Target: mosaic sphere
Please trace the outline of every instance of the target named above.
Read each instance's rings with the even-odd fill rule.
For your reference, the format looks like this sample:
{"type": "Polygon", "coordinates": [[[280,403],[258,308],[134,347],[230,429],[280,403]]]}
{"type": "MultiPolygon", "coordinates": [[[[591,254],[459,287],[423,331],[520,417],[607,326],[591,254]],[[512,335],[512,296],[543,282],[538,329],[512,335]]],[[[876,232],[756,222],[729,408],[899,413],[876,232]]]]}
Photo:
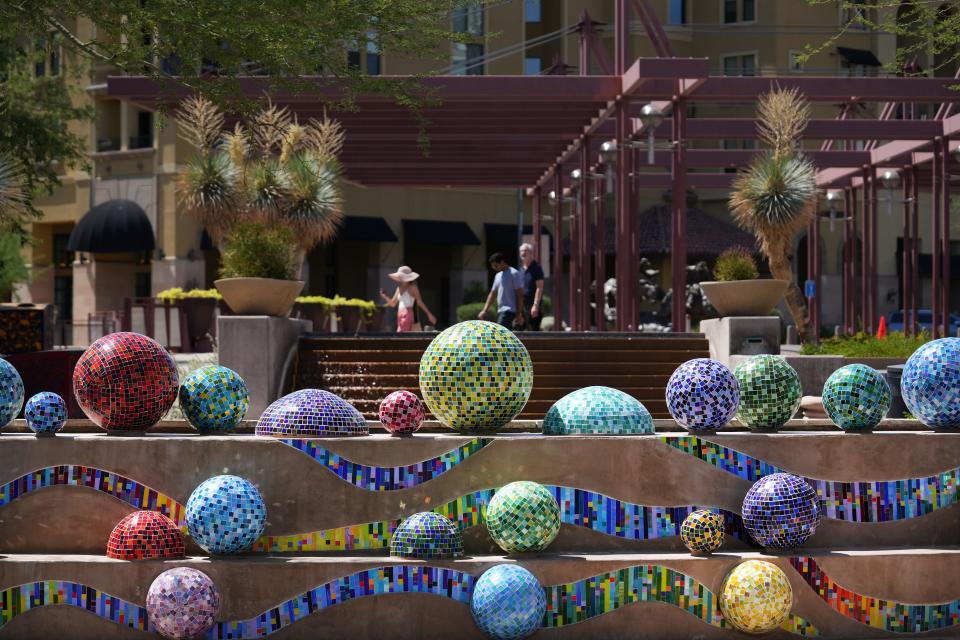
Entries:
{"type": "Polygon", "coordinates": [[[286,395],[268,406],[259,419],[256,428],[256,434],[264,436],[287,437],[363,436],[369,433],[364,417],[349,402],[330,392],[316,389],[302,389],[286,395]]]}
{"type": "Polygon", "coordinates": [[[791,548],[798,547],[814,534],[820,523],[821,512],[815,489],[802,478],[788,473],[775,473],[757,480],[747,493],[742,504],[742,517],[745,527],[753,539],[762,546],[770,548],[791,548]]]}
{"type": "Polygon", "coordinates": [[[390,556],[427,559],[459,557],[463,555],[463,542],[461,532],[449,518],[434,512],[420,512],[403,520],[392,536],[390,542],[390,556]]]}
{"type": "Polygon", "coordinates": [[[173,359],[161,345],[149,337],[129,332],[121,332],[107,335],[95,341],[80,357],[73,372],[73,388],[76,401],[88,418],[104,429],[140,431],[154,425],[168,412],[177,396],[178,384],[178,373],[173,359]]]}
{"type": "Polygon", "coordinates": [[[512,482],[498,490],[488,504],[486,512],[486,526],[491,537],[506,553],[540,551],[547,547],[558,535],[561,523],[559,505],[550,491],[538,483],[526,481],[512,482]]]}
{"type": "Polygon", "coordinates": [[[842,429],[855,431],[872,429],[885,417],[892,400],[891,391],[883,375],[870,367],[862,364],[851,364],[836,370],[825,382],[822,393],[822,401],[825,409],[831,420],[842,429]]]}
{"type": "Polygon", "coordinates": [[[64,399],[56,393],[50,392],[42,392],[33,396],[27,401],[24,411],[24,417],[29,428],[36,434],[53,434],[62,429],[67,419],[67,408],[64,399]]]}
{"type": "Polygon", "coordinates": [[[24,403],[25,393],[23,382],[21,376],[14,366],[4,359],[0,358],[0,427],[6,426],[18,415],[24,403]]]}
{"type": "Polygon", "coordinates": [[[217,365],[208,365],[193,371],[184,380],[179,390],[179,402],[184,415],[190,424],[202,432],[228,431],[236,427],[243,419],[247,411],[249,394],[246,384],[238,374],[229,368],[217,365]]]}
{"type": "Polygon", "coordinates": [[[753,356],[739,364],[733,372],[739,384],[740,400],[737,418],[748,428],[756,430],[765,430],[776,429],[784,425],[798,410],[802,394],[802,388],[799,375],[782,357],[764,354],[753,356]]]}
{"type": "Polygon", "coordinates": [[[695,510],[684,519],[681,526],[681,540],[690,551],[696,553],[711,553],[719,548],[724,540],[725,522],[721,514],[707,510],[695,510]]]}
{"type": "Polygon", "coordinates": [[[945,338],[926,343],[917,349],[907,361],[903,369],[901,381],[901,391],[904,402],[912,415],[928,427],[949,429],[960,428],[960,338],[945,338]]]}
{"type": "Polygon", "coordinates": [[[553,435],[585,434],[604,435],[651,434],[655,431],[652,417],[643,404],[631,396],[619,390],[603,386],[590,386],[569,393],[552,405],[545,416],[542,427],[544,434],[553,435]]]}
{"type": "Polygon", "coordinates": [[[189,533],[199,546],[209,553],[222,554],[247,551],[261,535],[266,525],[266,506],[258,489],[250,482],[240,477],[229,475],[219,475],[208,479],[199,485],[189,497],[186,507],[186,521],[189,533]]]}
{"type": "Polygon", "coordinates": [[[413,433],[420,429],[425,416],[423,404],[417,395],[407,390],[399,390],[391,393],[379,404],[379,420],[389,432],[399,435],[413,433]]]}
{"type": "Polygon", "coordinates": [[[455,429],[496,429],[505,425],[521,412],[531,393],[533,381],[533,366],[528,352],[521,342],[511,331],[500,325],[490,322],[475,320],[459,323],[441,332],[428,346],[421,359],[419,371],[419,382],[424,401],[431,412],[445,426],[455,429]]]}
{"type": "Polygon", "coordinates": [[[162,572],[151,584],[147,593],[146,606],[149,621],[156,631],[165,638],[177,640],[184,640],[204,634],[214,626],[219,609],[220,595],[211,578],[201,571],[188,567],[178,567],[162,572]]]}
{"type": "Polygon", "coordinates": [[[740,402],[739,383],[731,371],[721,363],[707,358],[700,358],[686,361],[676,369],[669,379],[666,389],[666,399],[668,410],[677,423],[690,431],[713,430],[723,427],[735,416],[740,402]]]}
{"type": "Polygon", "coordinates": [[[770,632],[781,626],[788,618],[793,602],[793,595],[789,580],[782,570],[776,565],[770,562],[758,560],[748,560],[738,565],[728,573],[722,584],[719,597],[721,613],[736,629],[746,633],[757,634],[770,632]]]}
{"type": "Polygon", "coordinates": [[[126,560],[136,560],[183,557],[185,553],[183,536],[180,530],[172,520],[159,512],[143,510],[128,514],[114,527],[108,539],[106,555],[111,558],[126,560]]]}
{"type": "Polygon", "coordinates": [[[529,636],[541,627],[546,610],[546,599],[544,591],[535,576],[526,569],[517,565],[501,564],[490,568],[477,579],[471,598],[471,611],[476,624],[489,637],[500,640],[518,640],[529,636]]]}

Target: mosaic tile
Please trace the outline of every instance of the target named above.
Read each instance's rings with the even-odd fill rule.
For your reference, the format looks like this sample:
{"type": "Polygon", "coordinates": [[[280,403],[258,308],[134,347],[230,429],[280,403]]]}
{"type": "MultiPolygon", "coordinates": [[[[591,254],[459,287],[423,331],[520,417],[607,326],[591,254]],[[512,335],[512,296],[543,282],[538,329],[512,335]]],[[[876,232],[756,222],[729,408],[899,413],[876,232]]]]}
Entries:
{"type": "Polygon", "coordinates": [[[28,427],[36,434],[53,434],[62,429],[67,419],[67,408],[64,399],[56,393],[48,392],[42,392],[33,396],[27,401],[24,411],[24,417],[28,427]]]}
{"type": "Polygon", "coordinates": [[[177,567],[165,571],[155,578],[149,588],[146,599],[146,607],[150,621],[155,630],[166,638],[181,640],[193,638],[208,631],[214,626],[220,605],[220,595],[214,583],[204,572],[188,567],[177,567]]]}
{"type": "Polygon", "coordinates": [[[668,410],[676,422],[690,431],[709,430],[719,429],[728,423],[736,414],[740,400],[739,383],[731,371],[721,363],[707,358],[699,358],[685,362],[677,368],[671,376],[666,387],[666,399],[668,410]]]}
{"type": "Polygon", "coordinates": [[[770,562],[757,560],[749,560],[739,564],[727,574],[720,588],[719,604],[723,616],[735,628],[746,633],[765,633],[775,630],[786,622],[793,604],[793,593],[788,578],[778,566],[770,562]]]}
{"type": "Polygon", "coordinates": [[[473,592],[470,605],[474,620],[481,631],[491,638],[509,640],[525,638],[541,627],[546,610],[546,599],[544,590],[534,575],[521,566],[510,564],[501,564],[488,569],[477,579],[473,592]]]}
{"type": "Polygon", "coordinates": [[[631,396],[619,390],[603,386],[590,386],[567,394],[551,406],[542,423],[543,434],[554,435],[589,434],[601,435],[653,434],[655,430],[652,417],[643,404],[631,396]]]}
{"type": "Polygon", "coordinates": [[[518,553],[543,550],[555,539],[560,529],[560,509],[556,500],[549,490],[542,485],[528,481],[512,482],[495,492],[488,505],[486,512],[486,523],[489,534],[496,544],[507,553],[518,553]]]}
{"type": "Polygon", "coordinates": [[[245,479],[230,475],[220,475],[207,479],[195,489],[187,501],[186,510],[186,523],[190,535],[199,546],[209,553],[220,554],[246,551],[261,536],[266,524],[266,506],[260,493],[254,485],[245,479]]]}
{"type": "Polygon", "coordinates": [[[907,361],[903,369],[901,381],[901,391],[904,402],[912,415],[925,425],[934,428],[960,428],[960,338],[945,338],[926,343],[916,350],[907,361]]]}
{"type": "Polygon", "coordinates": [[[404,519],[393,533],[390,543],[390,556],[426,559],[435,558],[451,558],[463,556],[463,541],[461,531],[447,518],[434,512],[421,512],[404,519]]]}
{"type": "Polygon", "coordinates": [[[793,548],[801,545],[816,532],[821,520],[820,509],[815,490],[803,478],[785,473],[777,473],[758,480],[747,493],[743,501],[742,516],[745,527],[755,541],[764,547],[773,548],[793,548]]]}
{"type": "Polygon", "coordinates": [[[71,606],[91,613],[119,625],[140,631],[152,631],[154,627],[149,622],[146,608],[80,583],[57,580],[48,580],[28,583],[8,588],[0,591],[0,629],[17,616],[41,607],[56,605],[71,606]]]}
{"type": "Polygon", "coordinates": [[[722,515],[708,510],[696,510],[686,517],[682,522],[680,534],[682,542],[691,552],[700,553],[711,553],[719,548],[724,541],[725,529],[725,523],[722,515]]]}
{"type": "Polygon", "coordinates": [[[14,366],[4,359],[0,357],[0,427],[6,426],[18,415],[23,405],[25,397],[25,392],[22,378],[14,366]]]}
{"type": "Polygon", "coordinates": [[[824,407],[831,420],[842,429],[854,431],[872,429],[885,417],[892,401],[892,395],[888,385],[882,374],[868,366],[860,364],[852,364],[839,368],[826,380],[822,392],[822,399],[824,407]]]}
{"type": "Polygon", "coordinates": [[[379,420],[386,429],[393,434],[400,435],[413,433],[420,429],[425,416],[425,412],[423,404],[418,396],[410,391],[400,390],[391,393],[380,402],[379,409],[379,420]]]}
{"type": "Polygon", "coordinates": [[[755,355],[737,365],[733,372],[739,384],[740,400],[737,417],[744,425],[753,430],[774,430],[784,425],[798,410],[802,394],[802,388],[798,374],[782,357],[770,355],[755,355]]]}
{"type": "Polygon", "coordinates": [[[361,436],[369,433],[364,417],[347,401],[332,393],[316,389],[303,389],[294,392],[275,401],[263,412],[256,426],[256,434],[261,436],[294,437],[361,436]]]}
{"type": "Polygon", "coordinates": [[[128,514],[112,530],[107,543],[106,555],[111,558],[126,560],[139,560],[159,558],[172,558],[183,557],[185,552],[183,536],[176,524],[166,516],[154,511],[141,510],[128,514]]]}
{"type": "Polygon", "coordinates": [[[216,432],[232,430],[242,421],[248,409],[249,395],[246,384],[238,374],[229,368],[217,365],[210,365],[194,370],[185,378],[179,390],[179,403],[184,416],[193,427],[202,432],[216,432]]]}

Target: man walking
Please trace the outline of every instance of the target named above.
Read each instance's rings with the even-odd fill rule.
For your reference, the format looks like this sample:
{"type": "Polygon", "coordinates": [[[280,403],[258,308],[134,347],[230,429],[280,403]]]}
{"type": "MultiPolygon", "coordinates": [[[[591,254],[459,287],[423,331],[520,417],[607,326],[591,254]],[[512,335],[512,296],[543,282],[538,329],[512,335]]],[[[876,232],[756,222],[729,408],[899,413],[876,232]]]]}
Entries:
{"type": "Polygon", "coordinates": [[[534,258],[534,250],[532,244],[524,243],[519,247],[523,271],[524,293],[525,307],[529,309],[529,314],[526,326],[526,330],[539,331],[542,319],[542,314],[540,310],[544,286],[544,273],[540,265],[534,258]]]}
{"type": "Polygon", "coordinates": [[[519,271],[509,265],[502,253],[497,252],[489,257],[489,265],[496,273],[494,281],[483,308],[478,315],[478,318],[483,319],[495,296],[497,301],[497,322],[501,325],[512,330],[515,324],[524,325],[524,301],[523,278],[519,271]]]}

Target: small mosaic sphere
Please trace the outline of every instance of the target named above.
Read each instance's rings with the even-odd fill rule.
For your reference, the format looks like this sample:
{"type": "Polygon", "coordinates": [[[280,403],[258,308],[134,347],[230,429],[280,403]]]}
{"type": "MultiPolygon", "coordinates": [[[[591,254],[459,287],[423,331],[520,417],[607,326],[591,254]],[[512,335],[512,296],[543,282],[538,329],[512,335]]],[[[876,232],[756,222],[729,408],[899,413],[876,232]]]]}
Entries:
{"type": "Polygon", "coordinates": [[[379,407],[379,418],[384,427],[390,432],[397,435],[410,434],[420,429],[425,416],[423,404],[417,395],[407,390],[399,390],[391,393],[382,401],[379,407]]]}
{"type": "Polygon", "coordinates": [[[747,427],[754,430],[774,430],[784,425],[798,410],[802,394],[802,387],[798,373],[782,357],[764,354],[753,356],[739,364],[733,372],[739,384],[740,400],[737,418],[747,427]]]}
{"type": "Polygon", "coordinates": [[[53,434],[62,429],[67,419],[67,408],[64,399],[56,393],[50,392],[42,392],[33,396],[27,401],[24,411],[24,417],[29,428],[38,435],[45,434],[53,434]]]}
{"type": "Polygon", "coordinates": [[[223,554],[247,551],[262,534],[266,523],[266,506],[258,489],[250,482],[240,477],[229,475],[219,475],[208,479],[199,485],[189,497],[186,507],[186,521],[189,533],[199,546],[209,553],[223,554]]]}
{"type": "Polygon", "coordinates": [[[461,532],[449,518],[434,512],[420,512],[403,520],[392,536],[390,542],[390,555],[398,557],[428,559],[459,557],[463,555],[463,542],[461,532]]]}
{"type": "Polygon", "coordinates": [[[891,404],[892,396],[890,389],[882,374],[868,366],[861,364],[849,364],[835,371],[825,382],[822,393],[822,401],[825,409],[831,420],[841,429],[854,431],[872,429],[884,418],[891,404]]]}
{"type": "Polygon", "coordinates": [[[526,348],[513,332],[498,324],[485,321],[474,320],[459,323],[441,332],[428,346],[421,359],[419,371],[419,384],[424,401],[431,412],[443,425],[455,429],[479,429],[494,430],[507,424],[522,411],[532,391],[533,379],[533,365],[526,348]]]}
{"type": "Polygon", "coordinates": [[[949,429],[960,428],[960,338],[945,338],[928,342],[917,349],[906,362],[903,369],[901,381],[901,391],[904,402],[912,415],[927,427],[949,429]]]}
{"type": "Polygon", "coordinates": [[[73,389],[77,403],[91,421],[109,431],[140,431],[154,425],[168,412],[176,398],[178,387],[178,373],[173,359],[165,349],[153,339],[136,333],[122,332],[107,335],[94,342],[80,357],[73,372],[73,389]]]}
{"type": "Polygon", "coordinates": [[[162,572],[151,584],[147,593],[146,606],[148,617],[151,624],[161,636],[174,640],[185,640],[204,634],[214,626],[218,612],[221,598],[219,593],[211,578],[201,571],[188,567],[178,567],[162,572]]]}
{"type": "Polygon", "coordinates": [[[550,491],[538,483],[527,481],[512,482],[498,490],[488,504],[486,512],[486,525],[491,538],[507,553],[538,551],[545,549],[558,535],[561,523],[559,505],[550,491]]]}
{"type": "Polygon", "coordinates": [[[184,416],[193,427],[202,432],[216,432],[232,430],[242,421],[247,411],[249,394],[246,384],[238,374],[229,368],[217,365],[208,365],[191,372],[184,380],[179,391],[179,400],[184,416]]]}
{"type": "Polygon", "coordinates": [[[546,610],[546,599],[544,590],[534,575],[519,565],[500,564],[490,568],[477,579],[471,598],[471,612],[478,627],[489,637],[500,640],[518,640],[529,636],[541,627],[546,610]]]}
{"type": "Polygon", "coordinates": [[[685,362],[676,369],[669,379],[666,389],[666,399],[668,410],[676,422],[681,426],[691,431],[712,430],[723,427],[735,416],[740,402],[739,383],[731,371],[721,363],[707,358],[699,358],[685,362]]]}
{"type": "Polygon", "coordinates": [[[770,562],[758,560],[748,560],[738,565],[728,573],[722,584],[719,599],[721,612],[731,625],[741,632],[754,634],[767,633],[775,630],[787,620],[793,603],[793,595],[789,580],[782,570],[776,565],[770,562]]]}
{"type": "Polygon", "coordinates": [[[362,414],[347,401],[332,393],[317,389],[302,389],[286,395],[268,406],[259,419],[256,426],[256,435],[290,438],[297,437],[361,436],[370,434],[366,422],[362,414]]]}
{"type": "Polygon", "coordinates": [[[168,517],[158,512],[144,510],[131,513],[124,517],[113,529],[108,540],[106,555],[111,558],[126,560],[138,560],[162,558],[176,558],[183,557],[185,553],[183,535],[175,523],[168,517]]]}
{"type": "Polygon", "coordinates": [[[775,473],[757,480],[747,493],[742,504],[742,518],[746,529],[757,543],[767,548],[797,548],[816,532],[821,520],[821,512],[815,489],[802,478],[788,473],[775,473]]]}
{"type": "Polygon", "coordinates": [[[681,540],[690,551],[696,553],[711,553],[719,548],[724,541],[725,523],[722,515],[708,510],[696,510],[688,515],[681,524],[681,540]]]}
{"type": "Polygon", "coordinates": [[[542,427],[544,434],[553,435],[585,434],[600,435],[651,434],[655,431],[652,416],[642,403],[624,392],[606,386],[590,386],[569,393],[552,405],[545,416],[542,427]]]}
{"type": "Polygon", "coordinates": [[[24,403],[25,393],[23,382],[19,373],[13,365],[4,359],[0,357],[0,427],[6,426],[18,415],[24,403]]]}

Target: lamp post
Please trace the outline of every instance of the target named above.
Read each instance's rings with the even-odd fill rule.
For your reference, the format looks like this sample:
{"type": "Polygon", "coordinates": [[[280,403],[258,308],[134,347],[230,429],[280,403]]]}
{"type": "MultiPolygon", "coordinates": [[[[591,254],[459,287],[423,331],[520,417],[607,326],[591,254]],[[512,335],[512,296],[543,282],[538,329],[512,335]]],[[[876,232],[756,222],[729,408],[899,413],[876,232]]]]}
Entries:
{"type": "Polygon", "coordinates": [[[647,143],[647,163],[652,166],[655,162],[655,130],[660,126],[663,121],[664,116],[661,110],[653,103],[648,103],[641,108],[640,119],[643,126],[646,129],[648,138],[647,143]]]}
{"type": "Polygon", "coordinates": [[[599,158],[600,162],[604,167],[604,175],[606,179],[606,193],[612,193],[614,184],[614,168],[617,162],[617,145],[616,140],[609,140],[601,144],[599,158]]]}
{"type": "Polygon", "coordinates": [[[892,215],[892,205],[894,201],[893,193],[900,185],[900,175],[898,171],[894,170],[885,170],[881,177],[881,181],[887,192],[887,196],[885,200],[887,204],[887,213],[888,217],[892,215]]]}

